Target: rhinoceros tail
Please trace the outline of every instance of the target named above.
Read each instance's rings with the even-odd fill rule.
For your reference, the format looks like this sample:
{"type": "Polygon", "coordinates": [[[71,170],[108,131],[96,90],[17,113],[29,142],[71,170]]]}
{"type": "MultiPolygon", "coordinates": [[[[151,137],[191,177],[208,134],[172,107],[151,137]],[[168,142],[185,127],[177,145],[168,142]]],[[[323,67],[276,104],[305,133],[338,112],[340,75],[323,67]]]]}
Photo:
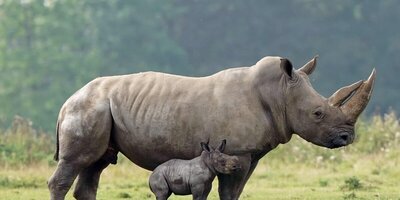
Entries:
{"type": "Polygon", "coordinates": [[[59,157],[59,123],[57,120],[56,131],[56,150],[54,156],[54,160],[57,161],[58,161],[59,157]]]}

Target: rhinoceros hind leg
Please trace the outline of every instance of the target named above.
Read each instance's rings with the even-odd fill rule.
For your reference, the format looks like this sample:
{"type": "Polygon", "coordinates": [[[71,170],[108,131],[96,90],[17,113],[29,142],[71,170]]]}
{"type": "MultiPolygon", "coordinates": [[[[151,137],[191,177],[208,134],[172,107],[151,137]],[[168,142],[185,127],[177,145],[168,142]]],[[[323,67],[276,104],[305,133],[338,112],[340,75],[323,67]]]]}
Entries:
{"type": "Polygon", "coordinates": [[[53,200],[63,200],[65,197],[72,184],[82,167],[74,163],[68,162],[62,159],[60,159],[58,163],[56,171],[53,174],[50,178],[48,182],[48,186],[50,191],[50,199],[53,200]]]}
{"type": "Polygon", "coordinates": [[[77,183],[75,187],[74,194],[73,196],[78,200],[95,200],[100,177],[102,171],[111,163],[103,159],[100,159],[100,160],[94,163],[80,172],[79,174],[77,183]]]}
{"type": "Polygon", "coordinates": [[[106,161],[107,160],[96,158],[100,160],[90,164],[92,159],[90,154],[84,154],[82,155],[78,155],[77,158],[72,160],[68,159],[60,158],[57,167],[55,171],[48,181],[48,185],[50,192],[51,200],[63,200],[66,194],[71,187],[73,182],[79,174],[80,177],[78,182],[76,188],[74,195],[77,199],[96,199],[96,192],[99,179],[102,170],[108,166],[110,162],[106,161]]]}
{"type": "MultiPolygon", "coordinates": [[[[58,154],[59,160],[57,168],[48,183],[52,200],[61,200],[65,198],[65,196],[78,174],[82,172],[82,180],[78,186],[82,185],[82,181],[86,183],[91,183],[91,186],[87,186],[84,188],[90,188],[98,183],[98,178],[95,177],[100,175],[101,171],[105,168],[104,164],[97,163],[105,153],[109,144],[111,131],[112,121],[111,115],[108,107],[104,106],[99,106],[94,109],[91,107],[87,110],[80,110],[77,112],[73,109],[67,110],[65,114],[59,119],[59,150],[58,154]]],[[[92,189],[87,192],[91,194],[92,189]]]]}
{"type": "Polygon", "coordinates": [[[155,173],[157,174],[152,174],[149,179],[149,183],[150,189],[154,194],[155,195],[157,200],[167,200],[168,198],[172,193],[172,191],[170,190],[167,182],[162,175],[163,174],[155,173]]]}

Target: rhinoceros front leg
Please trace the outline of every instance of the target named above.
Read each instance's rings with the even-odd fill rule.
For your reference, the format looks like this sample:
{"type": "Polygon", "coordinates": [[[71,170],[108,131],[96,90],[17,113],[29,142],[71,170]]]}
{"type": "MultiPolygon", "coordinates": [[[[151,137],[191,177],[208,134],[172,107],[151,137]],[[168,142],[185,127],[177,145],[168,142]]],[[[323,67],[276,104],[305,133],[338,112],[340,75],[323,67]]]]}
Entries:
{"type": "Polygon", "coordinates": [[[241,187],[240,185],[241,190],[239,191],[239,195],[241,194],[243,190],[245,185],[254,171],[258,163],[259,159],[253,159],[250,165],[250,167],[246,177],[244,181],[243,180],[241,187]]]}
{"type": "Polygon", "coordinates": [[[219,185],[218,192],[219,190],[219,195],[221,200],[237,200],[239,197],[247,181],[254,169],[256,164],[256,162],[254,166],[252,164],[255,162],[252,162],[251,155],[246,155],[242,156],[238,156],[240,161],[241,169],[240,171],[233,173],[235,174],[228,175],[222,174],[218,175],[219,185]]]}

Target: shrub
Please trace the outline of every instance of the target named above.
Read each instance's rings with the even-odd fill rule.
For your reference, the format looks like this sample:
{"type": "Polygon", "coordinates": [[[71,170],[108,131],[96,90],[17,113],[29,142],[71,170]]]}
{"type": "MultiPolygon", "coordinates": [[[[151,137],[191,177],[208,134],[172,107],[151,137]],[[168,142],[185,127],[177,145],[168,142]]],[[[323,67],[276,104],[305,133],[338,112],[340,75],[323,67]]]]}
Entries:
{"type": "Polygon", "coordinates": [[[341,189],[344,190],[350,190],[350,191],[354,190],[358,190],[362,188],[363,186],[361,182],[357,177],[353,176],[354,177],[347,178],[345,181],[344,185],[341,186],[341,189]]]}
{"type": "Polygon", "coordinates": [[[329,181],[324,179],[320,179],[319,181],[319,185],[322,187],[327,187],[329,185],[329,181]]]}
{"type": "Polygon", "coordinates": [[[43,132],[33,129],[31,121],[18,116],[16,116],[10,128],[0,133],[0,165],[8,165],[12,166],[21,165],[26,165],[48,160],[53,152],[55,147],[54,144],[54,140],[47,134],[43,132]]]}

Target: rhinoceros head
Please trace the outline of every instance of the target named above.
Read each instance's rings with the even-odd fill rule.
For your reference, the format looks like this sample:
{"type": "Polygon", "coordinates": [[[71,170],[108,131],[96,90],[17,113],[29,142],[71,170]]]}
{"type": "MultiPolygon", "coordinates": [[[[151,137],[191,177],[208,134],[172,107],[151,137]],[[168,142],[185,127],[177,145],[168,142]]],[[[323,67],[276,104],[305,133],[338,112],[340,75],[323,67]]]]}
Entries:
{"type": "Polygon", "coordinates": [[[360,81],[340,89],[329,98],[325,98],[316,92],[311,85],[308,77],[314,70],[316,66],[316,62],[317,56],[310,61],[298,70],[294,70],[289,60],[282,58],[280,65],[282,73],[282,77],[281,81],[284,88],[284,94],[286,114],[287,121],[293,132],[297,134],[304,139],[317,145],[330,148],[335,148],[347,145],[352,143],[355,137],[354,126],[357,119],[360,114],[365,108],[371,96],[375,78],[375,68],[372,72],[369,78],[365,81],[360,81]]]}
{"type": "Polygon", "coordinates": [[[222,140],[222,142],[218,148],[214,149],[210,147],[209,148],[208,142],[206,143],[201,142],[201,146],[203,150],[202,155],[207,159],[203,159],[203,160],[207,165],[207,166],[211,167],[218,173],[226,174],[230,174],[236,171],[240,170],[240,165],[239,160],[237,156],[231,156],[223,153],[225,148],[226,142],[226,140],[222,140]]]}

